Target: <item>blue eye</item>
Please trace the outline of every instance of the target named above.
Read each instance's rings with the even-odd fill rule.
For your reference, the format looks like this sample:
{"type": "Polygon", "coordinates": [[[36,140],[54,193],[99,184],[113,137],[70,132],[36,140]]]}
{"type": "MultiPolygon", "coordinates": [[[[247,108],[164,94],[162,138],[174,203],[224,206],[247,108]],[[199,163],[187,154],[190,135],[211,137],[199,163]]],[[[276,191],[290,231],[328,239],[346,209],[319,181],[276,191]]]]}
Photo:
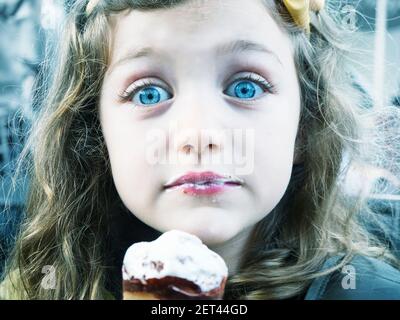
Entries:
{"type": "Polygon", "coordinates": [[[153,105],[169,99],[173,96],[166,90],[158,86],[148,86],[141,89],[135,90],[137,92],[132,95],[132,100],[134,104],[139,105],[153,105]]]}
{"type": "Polygon", "coordinates": [[[264,80],[239,79],[230,84],[226,91],[224,93],[230,96],[237,98],[246,100],[247,99],[252,99],[257,97],[261,95],[266,91],[271,89],[273,85],[271,85],[264,80]]]}
{"type": "MultiPolygon", "coordinates": [[[[167,100],[171,99],[173,96],[168,90],[163,88],[163,85],[156,85],[160,81],[153,80],[151,81],[146,81],[139,85],[134,84],[120,95],[122,101],[130,101],[137,106],[153,106],[167,100]]],[[[274,94],[274,86],[261,77],[252,74],[236,80],[230,84],[224,93],[230,96],[244,100],[251,100],[261,95],[267,91],[274,94]]]]}

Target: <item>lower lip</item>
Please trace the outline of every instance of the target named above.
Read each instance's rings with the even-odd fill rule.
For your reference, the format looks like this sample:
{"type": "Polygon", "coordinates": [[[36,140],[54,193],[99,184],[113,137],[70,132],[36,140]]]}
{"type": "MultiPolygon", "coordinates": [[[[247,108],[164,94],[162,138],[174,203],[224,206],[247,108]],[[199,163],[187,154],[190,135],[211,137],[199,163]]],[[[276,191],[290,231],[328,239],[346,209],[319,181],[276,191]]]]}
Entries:
{"type": "Polygon", "coordinates": [[[202,195],[213,195],[221,193],[232,189],[236,189],[241,187],[241,185],[237,184],[233,184],[227,183],[219,184],[215,183],[212,183],[208,184],[201,185],[191,184],[184,184],[176,186],[169,188],[165,189],[168,191],[176,190],[180,190],[185,194],[197,196],[202,195]]]}

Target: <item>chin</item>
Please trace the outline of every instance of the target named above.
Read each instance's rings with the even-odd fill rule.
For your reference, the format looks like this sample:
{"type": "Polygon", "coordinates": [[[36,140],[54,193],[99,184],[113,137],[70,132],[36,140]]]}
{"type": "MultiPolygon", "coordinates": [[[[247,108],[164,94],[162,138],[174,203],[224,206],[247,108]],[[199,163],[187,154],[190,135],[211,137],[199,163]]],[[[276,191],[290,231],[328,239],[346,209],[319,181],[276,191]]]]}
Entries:
{"type": "Polygon", "coordinates": [[[226,211],[219,208],[202,208],[202,211],[187,213],[188,219],[183,219],[176,224],[172,225],[167,229],[178,229],[192,234],[200,238],[205,245],[210,246],[221,244],[229,240],[239,233],[240,229],[232,212],[227,213],[226,211]]]}

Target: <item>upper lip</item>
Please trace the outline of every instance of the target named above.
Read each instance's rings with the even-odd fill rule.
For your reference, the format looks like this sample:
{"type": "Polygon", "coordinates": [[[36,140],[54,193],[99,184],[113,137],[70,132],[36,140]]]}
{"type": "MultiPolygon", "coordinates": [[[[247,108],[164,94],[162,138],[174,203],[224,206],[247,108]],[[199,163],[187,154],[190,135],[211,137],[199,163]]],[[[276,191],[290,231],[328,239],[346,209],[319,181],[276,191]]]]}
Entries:
{"type": "Polygon", "coordinates": [[[168,188],[188,183],[189,184],[196,184],[216,182],[227,182],[234,183],[239,185],[243,185],[243,180],[233,175],[229,174],[219,174],[209,171],[203,172],[189,172],[176,178],[176,177],[169,180],[164,186],[164,188],[168,188]]]}

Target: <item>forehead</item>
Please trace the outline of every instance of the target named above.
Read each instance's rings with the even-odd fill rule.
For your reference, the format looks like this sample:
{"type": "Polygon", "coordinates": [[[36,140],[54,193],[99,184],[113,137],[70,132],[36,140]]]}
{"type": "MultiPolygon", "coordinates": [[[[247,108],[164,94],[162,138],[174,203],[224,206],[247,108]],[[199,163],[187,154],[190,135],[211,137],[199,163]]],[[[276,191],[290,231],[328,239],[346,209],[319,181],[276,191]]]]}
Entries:
{"type": "Polygon", "coordinates": [[[275,22],[262,0],[207,0],[191,0],[172,8],[141,11],[143,10],[133,10],[123,15],[119,15],[113,24],[112,63],[119,60],[134,50],[139,51],[143,49],[162,54],[171,58],[187,54],[209,54],[224,43],[232,43],[236,40],[245,40],[262,45],[279,56],[290,55],[290,44],[288,38],[275,22]]]}

